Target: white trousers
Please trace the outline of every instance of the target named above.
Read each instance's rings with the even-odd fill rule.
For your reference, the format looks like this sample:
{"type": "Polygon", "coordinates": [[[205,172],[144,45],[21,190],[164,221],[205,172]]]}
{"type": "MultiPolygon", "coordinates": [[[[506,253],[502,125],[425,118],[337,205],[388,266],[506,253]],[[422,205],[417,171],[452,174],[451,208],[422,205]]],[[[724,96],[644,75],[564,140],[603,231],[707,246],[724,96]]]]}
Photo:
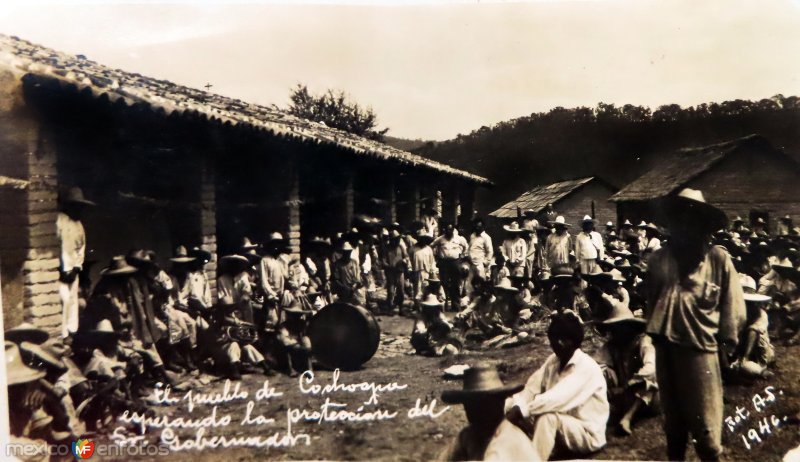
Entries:
{"type": "Polygon", "coordinates": [[[487,447],[484,457],[484,461],[547,461],[553,450],[557,439],[568,450],[576,455],[587,454],[599,450],[592,434],[586,430],[582,422],[574,417],[568,415],[555,413],[550,413],[536,416],[534,422],[534,433],[533,438],[529,438],[521,429],[509,421],[505,420],[499,425],[494,436],[487,447]]]}
{"type": "Polygon", "coordinates": [[[71,333],[77,332],[79,319],[79,297],[78,293],[79,279],[77,275],[74,281],[70,284],[59,282],[59,295],[61,300],[62,310],[62,330],[61,334],[62,338],[66,338],[71,333]]]}

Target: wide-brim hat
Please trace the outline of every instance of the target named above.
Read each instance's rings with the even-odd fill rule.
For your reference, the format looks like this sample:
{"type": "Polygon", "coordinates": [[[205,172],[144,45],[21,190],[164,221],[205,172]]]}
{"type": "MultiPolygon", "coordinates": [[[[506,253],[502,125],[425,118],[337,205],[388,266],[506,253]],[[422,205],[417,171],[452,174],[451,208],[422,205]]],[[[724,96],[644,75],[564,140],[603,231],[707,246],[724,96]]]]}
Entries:
{"type": "Polygon", "coordinates": [[[8,386],[27,383],[43,378],[46,374],[45,371],[33,369],[25,364],[22,359],[20,354],[18,345],[12,342],[5,341],[5,350],[7,382],[8,386]]]}
{"type": "Polygon", "coordinates": [[[661,231],[659,227],[653,223],[652,222],[648,222],[645,226],[642,227],[643,229],[652,231],[657,233],[661,233],[661,231]]]}
{"type": "Polygon", "coordinates": [[[86,333],[94,337],[102,338],[108,340],[115,339],[119,339],[121,335],[119,332],[115,331],[111,322],[109,319],[103,319],[98,322],[95,328],[86,333]]]}
{"type": "Polygon", "coordinates": [[[773,297],[766,295],[754,293],[749,293],[745,292],[743,295],[745,302],[758,303],[763,303],[771,301],[773,297]]]}
{"type": "Polygon", "coordinates": [[[38,345],[27,341],[24,341],[19,344],[20,350],[24,351],[36,357],[48,365],[55,368],[64,371],[68,369],[58,353],[56,352],[47,344],[38,345]]]}
{"type": "Polygon", "coordinates": [[[190,250],[189,254],[194,257],[198,260],[205,262],[210,262],[214,255],[210,252],[197,246],[195,246],[190,250]]]}
{"type": "Polygon", "coordinates": [[[18,344],[24,342],[29,342],[35,344],[41,344],[47,341],[49,337],[47,332],[38,328],[32,324],[27,322],[25,322],[15,327],[9,329],[4,332],[4,339],[18,344]]]}
{"type": "Polygon", "coordinates": [[[598,272],[586,274],[581,274],[581,277],[591,284],[596,284],[607,283],[611,282],[612,278],[611,274],[607,272],[601,272],[598,272]]]}
{"type": "Polygon", "coordinates": [[[393,230],[389,231],[388,238],[391,239],[399,239],[403,236],[402,235],[397,229],[391,229],[393,230]]]}
{"type": "Polygon", "coordinates": [[[420,303],[421,306],[426,307],[442,307],[443,303],[437,298],[435,294],[428,294],[426,298],[422,301],[420,303]]]}
{"type": "Polygon", "coordinates": [[[329,249],[332,248],[332,243],[330,238],[325,238],[318,236],[313,237],[308,243],[310,245],[319,248],[329,249]]]}
{"type": "Polygon", "coordinates": [[[84,205],[89,206],[95,206],[96,203],[86,199],[81,188],[77,187],[70,187],[66,192],[60,199],[62,203],[68,203],[84,205]]]}
{"type": "Polygon", "coordinates": [[[555,265],[551,270],[551,279],[571,279],[575,277],[574,269],[570,266],[566,264],[561,264],[559,265],[555,265]]]}
{"type": "Polygon", "coordinates": [[[643,330],[647,322],[642,318],[636,317],[629,308],[620,304],[613,304],[610,316],[600,324],[604,327],[609,327],[627,323],[639,326],[641,326],[643,330]]]}
{"type": "Polygon", "coordinates": [[[195,261],[196,257],[189,256],[189,253],[186,247],[181,245],[176,248],[173,257],[169,260],[174,263],[187,263],[195,261]]]}
{"type": "Polygon", "coordinates": [[[493,287],[497,291],[501,291],[511,293],[518,293],[519,289],[513,286],[513,285],[509,277],[503,277],[499,282],[499,283],[493,287]]]}
{"type": "Polygon", "coordinates": [[[788,276],[795,271],[791,261],[788,260],[788,258],[785,258],[776,264],[771,265],[771,269],[773,270],[781,276],[788,276]]]}
{"type": "Polygon", "coordinates": [[[237,268],[244,269],[251,265],[251,260],[245,256],[236,254],[226,255],[220,258],[219,263],[220,267],[237,268]]]}
{"type": "Polygon", "coordinates": [[[665,197],[660,200],[661,211],[667,223],[672,223],[677,220],[682,221],[688,220],[703,223],[708,231],[713,231],[727,227],[728,220],[726,214],[718,208],[710,204],[706,201],[702,191],[689,188],[684,188],[676,194],[665,197]]]}
{"type": "Polygon", "coordinates": [[[433,242],[434,238],[426,233],[423,232],[418,234],[415,237],[416,241],[422,246],[428,245],[433,242]]]}
{"type": "Polygon", "coordinates": [[[288,245],[288,241],[284,238],[282,234],[278,232],[272,232],[267,238],[264,243],[263,247],[266,248],[272,248],[272,249],[288,245]]]}
{"type": "Polygon", "coordinates": [[[119,255],[112,258],[111,263],[110,261],[109,266],[102,270],[101,275],[102,277],[136,273],[138,271],[137,268],[129,264],[124,256],[119,255]]]}
{"type": "Polygon", "coordinates": [[[492,366],[482,364],[471,367],[464,372],[463,379],[463,388],[460,390],[448,390],[443,392],[441,396],[442,401],[448,404],[458,404],[470,401],[484,399],[488,397],[504,398],[516,394],[524,388],[524,384],[505,385],[500,378],[496,368],[492,366]]]}
{"type": "Polygon", "coordinates": [[[609,271],[615,267],[615,261],[609,257],[606,258],[597,260],[597,263],[603,271],[609,271]]]}
{"type": "Polygon", "coordinates": [[[148,268],[155,267],[156,263],[146,251],[142,249],[135,250],[131,250],[127,256],[125,257],[125,261],[130,265],[136,268],[148,268]]]}
{"type": "Polygon", "coordinates": [[[518,222],[514,221],[507,225],[504,225],[503,228],[506,232],[511,233],[517,234],[523,232],[523,229],[520,227],[518,222]]]}
{"type": "Polygon", "coordinates": [[[562,216],[561,215],[557,216],[555,220],[547,222],[551,225],[552,226],[570,227],[571,225],[564,220],[566,219],[562,216]]]}
{"type": "Polygon", "coordinates": [[[595,224],[596,222],[596,220],[590,216],[588,215],[586,215],[582,218],[581,223],[590,223],[595,224]]]}
{"type": "Polygon", "coordinates": [[[740,216],[738,214],[731,222],[734,224],[740,223],[744,223],[745,220],[740,216]]]}
{"type": "Polygon", "coordinates": [[[312,314],[313,312],[312,310],[308,310],[304,309],[302,305],[296,301],[290,305],[281,309],[287,313],[302,315],[303,314],[312,314]]]}
{"type": "Polygon", "coordinates": [[[252,242],[250,238],[245,236],[242,240],[242,244],[240,248],[240,250],[245,251],[254,250],[259,248],[259,244],[252,242]]]}
{"type": "Polygon", "coordinates": [[[347,240],[344,240],[338,249],[341,252],[349,252],[354,250],[354,248],[351,243],[347,240]]]}

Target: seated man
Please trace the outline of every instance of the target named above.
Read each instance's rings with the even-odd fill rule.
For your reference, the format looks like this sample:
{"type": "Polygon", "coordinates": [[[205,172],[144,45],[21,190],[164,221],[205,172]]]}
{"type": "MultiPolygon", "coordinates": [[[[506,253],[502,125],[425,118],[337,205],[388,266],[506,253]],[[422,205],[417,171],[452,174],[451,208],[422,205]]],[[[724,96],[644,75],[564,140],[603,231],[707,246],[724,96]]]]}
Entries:
{"type": "Polygon", "coordinates": [[[507,400],[505,404],[506,416],[487,448],[484,460],[548,460],[557,442],[573,455],[578,456],[590,454],[604,447],[606,443],[605,431],[609,413],[606,383],[600,366],[590,357],[579,349],[584,337],[582,322],[574,312],[566,311],[554,315],[548,330],[548,338],[554,354],[530,377],[523,390],[507,400]]]}
{"type": "Polygon", "coordinates": [[[769,324],[766,306],[771,300],[769,296],[756,293],[755,283],[746,280],[742,285],[747,314],[746,325],[739,336],[741,340],[735,353],[731,358],[725,358],[730,360],[729,372],[736,374],[741,378],[747,381],[760,378],[770,378],[773,374],[767,368],[775,363],[775,352],[768,335],[769,324]]]}
{"type": "Polygon", "coordinates": [[[448,404],[463,404],[468,421],[468,425],[461,430],[458,435],[445,449],[438,459],[445,461],[462,461],[483,460],[484,452],[496,429],[503,419],[503,404],[506,398],[523,389],[523,385],[504,385],[499,376],[495,367],[485,364],[480,364],[467,369],[464,373],[462,390],[450,390],[442,392],[442,401],[448,404]]]}
{"type": "Polygon", "coordinates": [[[620,417],[617,428],[621,435],[629,436],[632,432],[632,422],[637,413],[651,411],[657,404],[658,389],[655,374],[655,348],[650,337],[644,334],[646,323],[644,319],[635,317],[626,304],[615,300],[610,316],[598,326],[599,332],[608,333],[608,339],[597,353],[597,360],[605,376],[609,390],[609,399],[620,417]]]}

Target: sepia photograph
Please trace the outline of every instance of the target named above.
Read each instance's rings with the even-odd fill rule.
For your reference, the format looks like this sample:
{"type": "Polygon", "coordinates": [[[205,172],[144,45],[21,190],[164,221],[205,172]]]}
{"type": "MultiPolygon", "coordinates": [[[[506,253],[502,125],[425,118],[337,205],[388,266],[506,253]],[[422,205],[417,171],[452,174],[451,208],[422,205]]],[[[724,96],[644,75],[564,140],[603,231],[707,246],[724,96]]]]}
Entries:
{"type": "Polygon", "coordinates": [[[3,0],[0,14],[0,355],[0,461],[219,461],[543,461],[552,460],[800,462],[800,0],[448,0],[3,0]]]}

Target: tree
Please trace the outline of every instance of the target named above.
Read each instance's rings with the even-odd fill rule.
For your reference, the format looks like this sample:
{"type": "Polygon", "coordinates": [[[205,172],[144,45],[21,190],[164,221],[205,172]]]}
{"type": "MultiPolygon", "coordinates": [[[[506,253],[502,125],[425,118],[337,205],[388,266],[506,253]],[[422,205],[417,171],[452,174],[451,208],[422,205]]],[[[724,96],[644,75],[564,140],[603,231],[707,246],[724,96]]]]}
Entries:
{"type": "Polygon", "coordinates": [[[382,142],[389,129],[385,128],[381,130],[376,129],[377,123],[377,117],[371,107],[363,108],[356,103],[351,101],[344,91],[328,89],[325,93],[318,95],[311,94],[306,85],[299,84],[291,91],[288,112],[293,115],[310,120],[323,123],[330,127],[382,142]]]}

